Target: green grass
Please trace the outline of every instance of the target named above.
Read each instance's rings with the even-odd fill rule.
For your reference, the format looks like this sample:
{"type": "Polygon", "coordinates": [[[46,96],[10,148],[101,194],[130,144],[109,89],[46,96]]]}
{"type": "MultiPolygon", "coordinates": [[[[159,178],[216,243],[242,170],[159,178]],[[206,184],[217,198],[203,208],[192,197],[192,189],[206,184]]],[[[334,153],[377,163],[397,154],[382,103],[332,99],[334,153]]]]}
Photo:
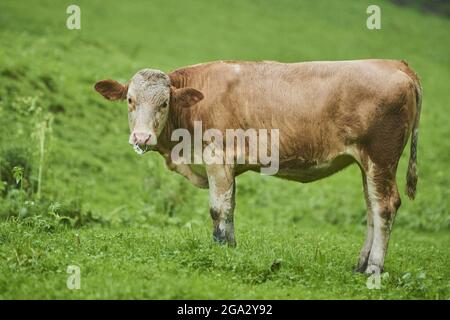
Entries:
{"type": "MultiPolygon", "coordinates": [[[[450,299],[450,190],[449,176],[450,147],[447,104],[449,100],[450,52],[449,20],[381,1],[382,30],[370,31],[365,28],[367,2],[361,1],[156,1],[127,4],[122,1],[80,1],[82,30],[72,31],[65,29],[66,7],[72,2],[39,1],[7,1],[0,2],[0,180],[5,181],[0,186],[0,298],[348,298],[394,299],[405,298],[450,299]],[[369,290],[366,286],[367,277],[352,272],[364,237],[365,210],[359,168],[353,167],[330,178],[310,184],[299,184],[249,173],[238,178],[236,221],[237,249],[215,246],[211,240],[207,191],[196,189],[181,177],[165,169],[162,159],[156,154],[136,155],[128,144],[126,105],[106,103],[92,88],[95,81],[106,78],[127,81],[139,68],[150,67],[167,71],[185,65],[219,59],[270,60],[289,61],[355,59],[370,57],[405,59],[420,75],[425,89],[419,143],[419,182],[417,199],[413,202],[405,196],[396,220],[386,263],[387,278],[383,281],[381,290],[369,290]],[[67,265],[78,265],[81,269],[81,290],[67,290],[67,265]],[[44,123],[47,127],[44,158],[40,161],[39,128],[44,123]],[[25,168],[21,189],[15,182],[11,172],[17,166],[25,168]],[[37,199],[38,175],[42,167],[41,198],[37,199]]],[[[408,153],[406,149],[399,166],[398,183],[403,187],[408,153]]]]}
{"type": "Polygon", "coordinates": [[[254,230],[242,226],[238,228],[240,241],[238,250],[217,246],[211,242],[209,230],[202,226],[191,227],[183,226],[146,225],[139,227],[86,227],[76,230],[64,228],[47,229],[35,220],[32,224],[18,223],[2,225],[0,232],[4,246],[1,256],[7,263],[0,279],[1,297],[40,298],[166,298],[171,299],[222,298],[226,299],[247,298],[282,298],[286,299],[323,298],[448,298],[448,261],[450,257],[448,250],[449,235],[416,234],[410,231],[398,230],[394,233],[390,254],[394,259],[389,259],[386,266],[389,276],[380,290],[369,290],[366,286],[367,277],[352,272],[363,232],[362,228],[345,228],[323,225],[318,233],[317,227],[298,223],[284,226],[282,234],[279,229],[266,226],[254,230]],[[81,290],[71,291],[66,288],[67,265],[77,265],[81,267],[81,290]]]}

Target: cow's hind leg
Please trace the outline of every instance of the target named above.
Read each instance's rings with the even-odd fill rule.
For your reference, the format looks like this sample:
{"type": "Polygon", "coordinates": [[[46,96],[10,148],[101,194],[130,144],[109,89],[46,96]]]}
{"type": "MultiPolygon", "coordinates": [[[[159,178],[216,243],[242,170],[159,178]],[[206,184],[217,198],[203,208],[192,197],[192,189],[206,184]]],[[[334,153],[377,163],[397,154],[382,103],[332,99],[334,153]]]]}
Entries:
{"type": "Polygon", "coordinates": [[[395,216],[401,202],[395,178],[396,165],[385,168],[375,164],[369,161],[367,176],[367,191],[373,217],[373,240],[365,272],[369,274],[378,274],[383,271],[384,263],[391,231],[395,216]]]}
{"type": "Polygon", "coordinates": [[[232,168],[225,165],[209,165],[206,169],[208,177],[210,202],[210,212],[213,223],[213,238],[215,242],[232,246],[236,245],[234,233],[234,218],[235,196],[235,181],[232,168]]]}
{"type": "Polygon", "coordinates": [[[355,271],[360,272],[365,272],[367,266],[370,253],[372,247],[373,239],[373,230],[374,232],[373,223],[373,218],[371,205],[368,192],[367,180],[367,176],[361,167],[364,191],[364,195],[367,208],[367,225],[366,238],[362,248],[360,254],[357,266],[355,271]]]}
{"type": "Polygon", "coordinates": [[[411,101],[404,100],[388,105],[378,106],[376,115],[371,123],[366,136],[361,140],[359,153],[362,167],[366,176],[367,194],[373,221],[373,238],[365,272],[370,274],[382,272],[391,231],[395,216],[401,202],[396,182],[396,176],[397,166],[409,134],[409,116],[405,105],[411,101]]]}

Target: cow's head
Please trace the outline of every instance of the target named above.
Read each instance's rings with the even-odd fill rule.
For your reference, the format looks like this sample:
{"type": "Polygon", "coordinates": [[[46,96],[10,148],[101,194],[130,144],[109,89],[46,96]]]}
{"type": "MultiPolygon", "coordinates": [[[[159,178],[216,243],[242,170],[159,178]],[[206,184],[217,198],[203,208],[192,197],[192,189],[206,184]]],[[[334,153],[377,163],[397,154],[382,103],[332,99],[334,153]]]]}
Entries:
{"type": "Polygon", "coordinates": [[[129,143],[134,146],[136,151],[141,152],[147,151],[149,147],[156,146],[158,137],[165,126],[169,115],[169,109],[176,109],[175,106],[184,108],[191,106],[203,99],[203,94],[199,91],[192,88],[184,88],[178,89],[172,86],[168,75],[159,70],[147,69],[143,69],[136,73],[128,84],[124,85],[114,80],[101,80],[95,84],[95,90],[104,96],[107,100],[122,100],[126,99],[128,104],[128,115],[130,131],[129,143]]]}

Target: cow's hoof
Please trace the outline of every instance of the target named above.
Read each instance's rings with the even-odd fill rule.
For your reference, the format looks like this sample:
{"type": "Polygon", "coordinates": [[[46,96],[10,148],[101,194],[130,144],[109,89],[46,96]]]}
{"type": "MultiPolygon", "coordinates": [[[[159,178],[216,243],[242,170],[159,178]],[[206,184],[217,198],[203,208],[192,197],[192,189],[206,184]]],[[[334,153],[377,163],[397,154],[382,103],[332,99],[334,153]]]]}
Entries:
{"type": "Polygon", "coordinates": [[[380,267],[376,265],[370,265],[366,268],[365,272],[366,274],[371,275],[375,274],[376,275],[380,275],[382,271],[380,267]]]}
{"type": "Polygon", "coordinates": [[[214,233],[213,235],[213,239],[215,243],[222,245],[227,245],[231,247],[235,247],[236,245],[236,240],[235,242],[234,238],[230,239],[225,236],[221,233],[214,233]]]}
{"type": "Polygon", "coordinates": [[[216,236],[217,235],[213,235],[213,238],[214,242],[220,245],[224,245],[228,243],[227,242],[225,238],[216,236]]]}
{"type": "Polygon", "coordinates": [[[230,239],[227,243],[229,247],[236,247],[236,242],[233,238],[231,241],[230,239]]]}
{"type": "Polygon", "coordinates": [[[354,269],[354,272],[363,273],[366,271],[368,263],[368,259],[359,258],[357,265],[354,269]]]}
{"type": "Polygon", "coordinates": [[[354,268],[354,272],[361,273],[365,273],[367,266],[367,264],[362,264],[364,265],[359,265],[354,268]]]}

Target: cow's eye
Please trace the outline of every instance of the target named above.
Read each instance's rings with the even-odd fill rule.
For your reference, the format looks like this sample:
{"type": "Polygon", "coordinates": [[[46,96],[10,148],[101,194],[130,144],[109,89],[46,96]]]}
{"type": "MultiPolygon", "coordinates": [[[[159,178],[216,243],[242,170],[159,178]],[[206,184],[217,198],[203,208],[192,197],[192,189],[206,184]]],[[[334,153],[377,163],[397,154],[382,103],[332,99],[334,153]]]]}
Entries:
{"type": "Polygon", "coordinates": [[[167,102],[164,102],[161,106],[161,108],[166,108],[167,106],[167,102]]]}
{"type": "Polygon", "coordinates": [[[131,104],[132,103],[132,99],[130,98],[128,98],[128,103],[131,104]]]}

